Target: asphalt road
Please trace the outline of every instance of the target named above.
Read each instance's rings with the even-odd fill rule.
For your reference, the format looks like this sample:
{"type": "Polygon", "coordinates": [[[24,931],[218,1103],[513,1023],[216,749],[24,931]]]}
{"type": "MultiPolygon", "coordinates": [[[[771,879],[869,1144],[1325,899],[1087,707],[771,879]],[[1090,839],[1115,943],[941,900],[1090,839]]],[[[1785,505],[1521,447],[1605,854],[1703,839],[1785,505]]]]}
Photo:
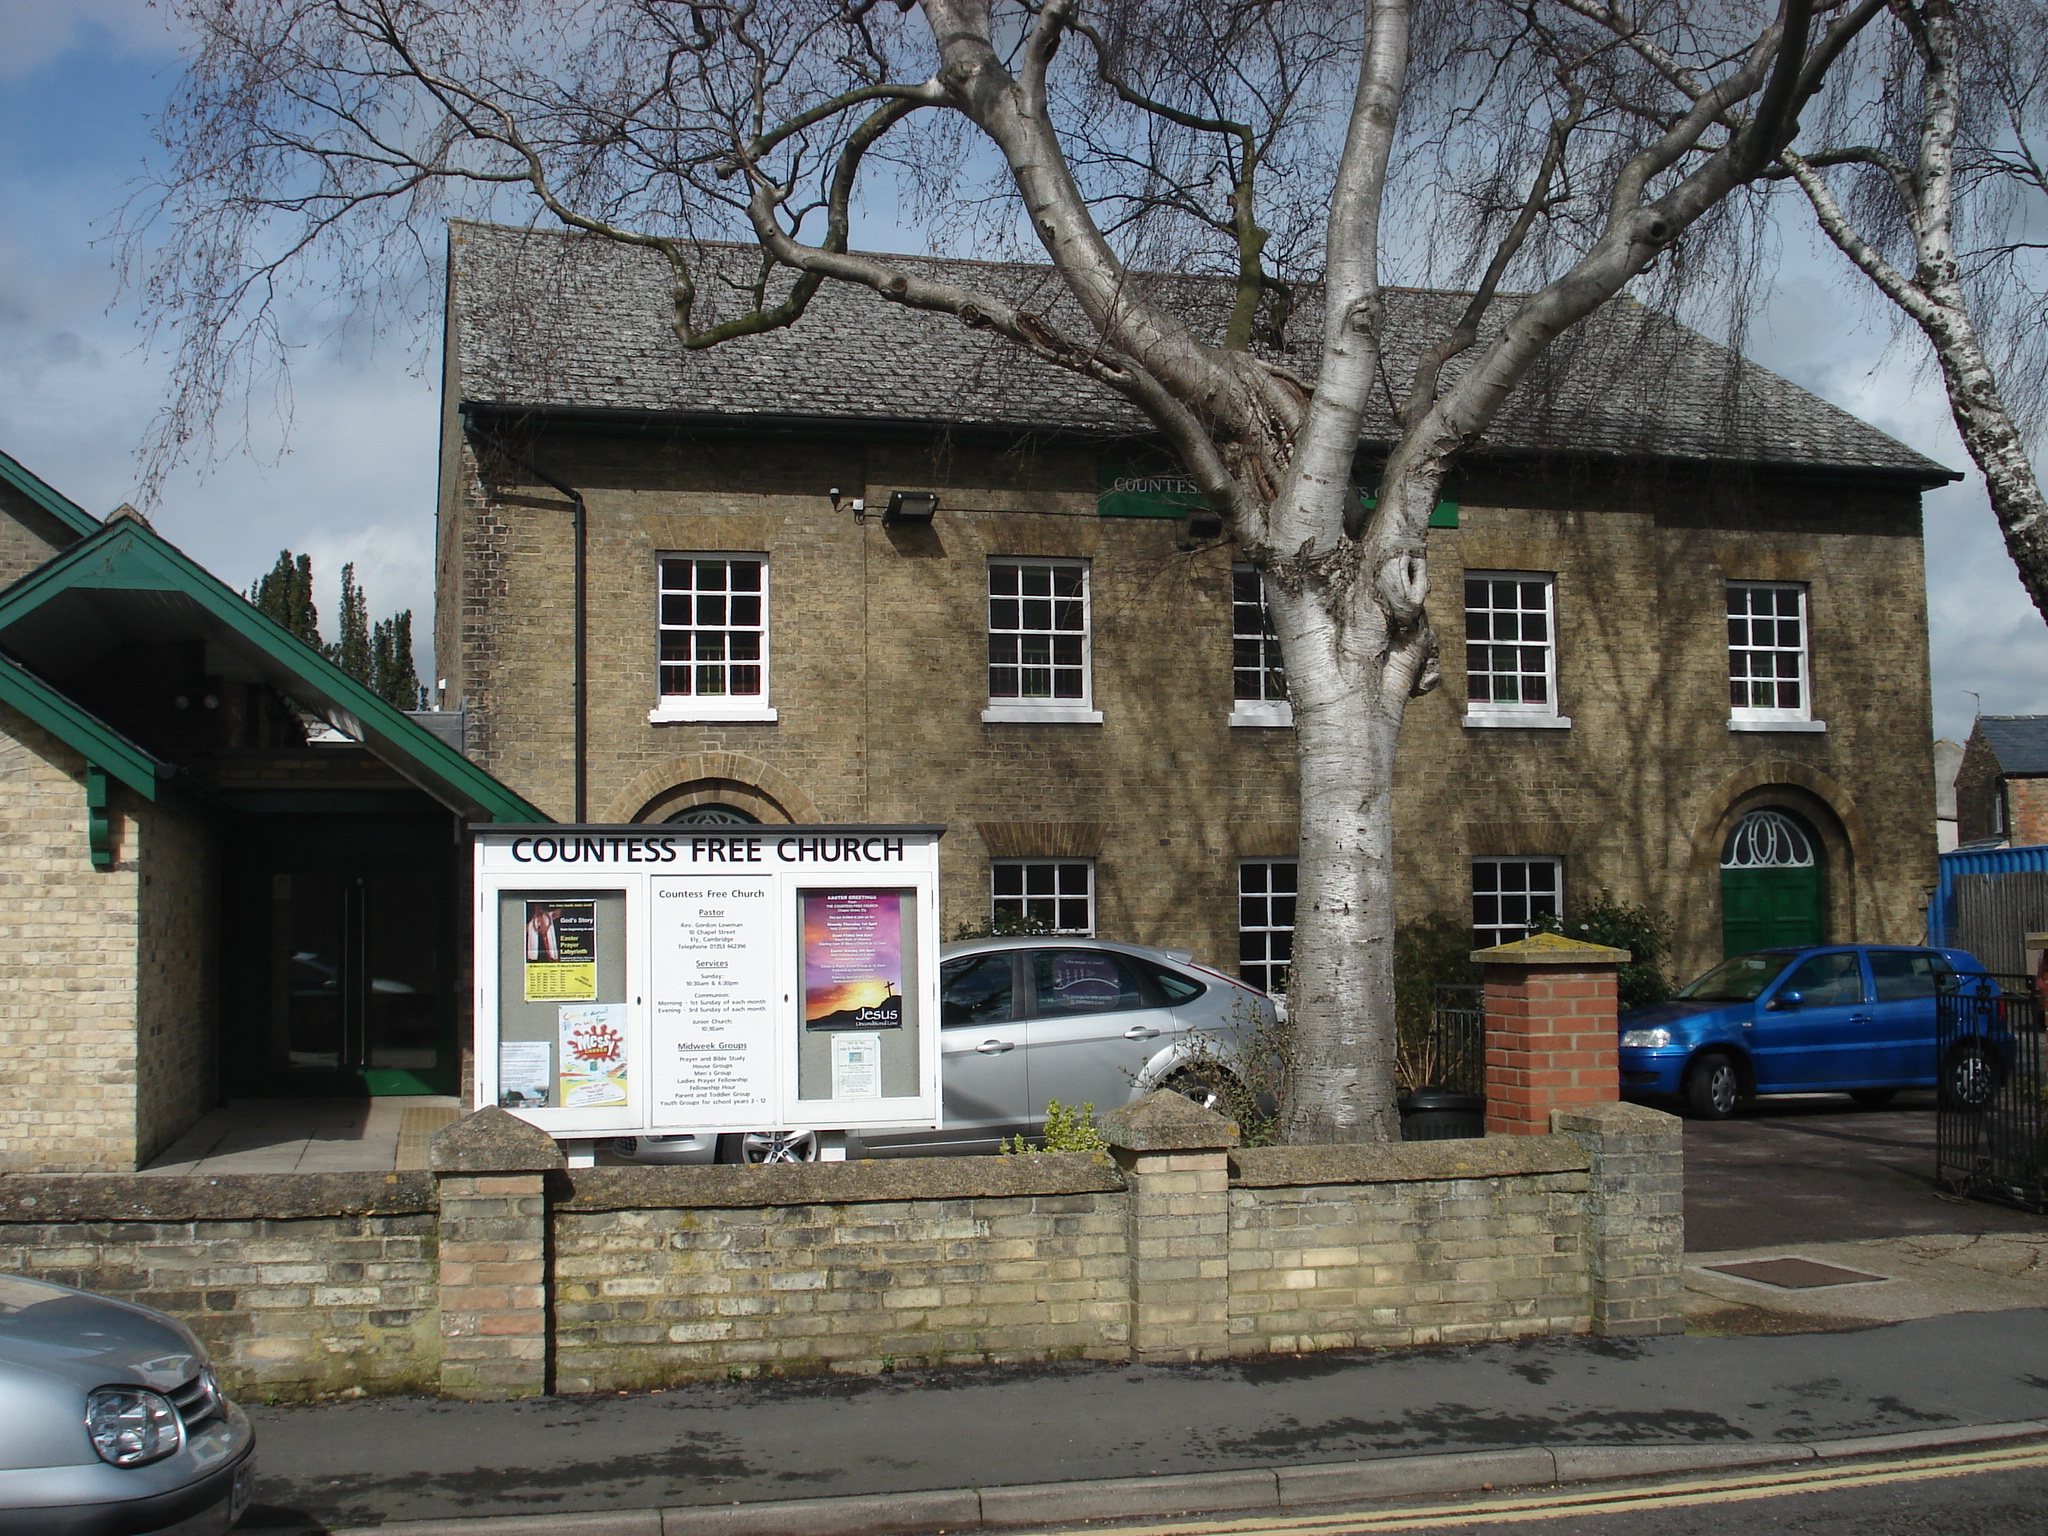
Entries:
{"type": "Polygon", "coordinates": [[[389,1399],[301,1408],[255,1408],[260,1465],[251,1527],[624,1509],[1231,1470],[1492,1448],[1806,1441],[2048,1418],[2048,1312],[1958,1315],[1854,1332],[1759,1338],[1564,1339],[1170,1366],[1086,1365],[704,1384],[655,1393],[484,1403],[389,1399]]]}
{"type": "Polygon", "coordinates": [[[1910,1092],[1881,1109],[1862,1108],[1842,1094],[1761,1099],[1727,1122],[1685,1122],[1686,1242],[1689,1252],[1715,1252],[1803,1242],[1852,1241],[1914,1234],[2048,1231],[2048,1219],[1983,1202],[1948,1196],[1935,1187],[1935,1104],[1932,1092],[1910,1092]]]}

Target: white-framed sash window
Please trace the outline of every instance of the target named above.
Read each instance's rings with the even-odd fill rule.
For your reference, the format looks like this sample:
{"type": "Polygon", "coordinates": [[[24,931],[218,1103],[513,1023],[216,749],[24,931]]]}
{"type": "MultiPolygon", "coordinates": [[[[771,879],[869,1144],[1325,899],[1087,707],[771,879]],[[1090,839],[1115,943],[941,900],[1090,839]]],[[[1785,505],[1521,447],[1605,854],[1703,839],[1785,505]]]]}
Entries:
{"type": "Polygon", "coordinates": [[[1560,915],[1562,908],[1562,861],[1554,857],[1475,857],[1472,862],[1473,941],[1475,948],[1486,948],[1527,938],[1539,917],[1560,915]]]}
{"type": "Polygon", "coordinates": [[[998,922],[1033,923],[1053,933],[1091,937],[1094,931],[1094,864],[1092,859],[1000,859],[991,862],[991,916],[998,922]]]}
{"type": "Polygon", "coordinates": [[[1247,563],[1232,568],[1233,653],[1232,658],[1234,704],[1229,723],[1235,727],[1287,727],[1293,723],[1279,641],[1275,632],[1261,573],[1247,563]]]}
{"type": "Polygon", "coordinates": [[[1292,954],[1297,888],[1297,861],[1293,859],[1245,859],[1239,863],[1239,923],[1240,945],[1239,973],[1242,980],[1272,995],[1286,992],[1292,954]]]}
{"type": "Polygon", "coordinates": [[[1730,703],[1729,728],[1735,731],[1824,732],[1825,723],[1812,718],[1808,596],[1806,586],[1794,583],[1730,581],[1726,590],[1730,703]]]}
{"type": "Polygon", "coordinates": [[[1092,702],[1089,567],[1084,559],[1002,557],[990,559],[988,570],[988,705],[981,718],[989,723],[1101,723],[1102,716],[1092,702]]]}
{"type": "Polygon", "coordinates": [[[1473,727],[1569,728],[1571,721],[1559,713],[1555,616],[1555,577],[1545,573],[1468,571],[1465,576],[1467,706],[1463,724],[1473,727]]]}
{"type": "Polygon", "coordinates": [[[775,721],[778,715],[769,702],[768,559],[757,553],[664,553],[657,558],[657,701],[649,722],[775,721]]]}

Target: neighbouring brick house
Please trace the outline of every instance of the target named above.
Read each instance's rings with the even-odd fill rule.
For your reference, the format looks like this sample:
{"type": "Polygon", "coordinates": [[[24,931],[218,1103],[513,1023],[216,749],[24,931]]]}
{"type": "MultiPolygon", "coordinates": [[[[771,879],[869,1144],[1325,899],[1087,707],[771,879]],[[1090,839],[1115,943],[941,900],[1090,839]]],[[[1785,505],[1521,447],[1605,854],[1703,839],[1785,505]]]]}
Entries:
{"type": "MultiPolygon", "coordinates": [[[[1267,981],[1285,961],[1297,838],[1293,733],[1254,578],[1200,522],[1142,420],[1106,394],[955,323],[828,283],[797,327],[690,353],[669,332],[665,269],[657,258],[584,238],[461,223],[451,229],[436,638],[447,707],[465,709],[472,758],[559,818],[575,814],[575,493],[587,539],[587,819],[945,822],[946,927],[1009,911],[1112,937],[1189,946],[1267,981]]],[[[1681,971],[1766,941],[1917,938],[1935,856],[1920,493],[1954,476],[1842,411],[1646,309],[1621,303],[1579,328],[1463,466],[1434,520],[1430,608],[1447,685],[1410,706],[1395,791],[1402,911],[1461,914],[1484,943],[1517,936],[1535,913],[1605,888],[1673,915],[1681,971]]],[[[967,276],[1039,305],[1063,303],[1046,269],[973,264],[967,276]]],[[[1204,278],[1151,278],[1187,313],[1222,312],[1219,290],[1204,278]]],[[[702,290],[713,297],[744,254],[711,250],[702,290]]],[[[1312,360],[1316,303],[1301,302],[1290,346],[1312,360]]],[[[1394,331],[1444,298],[1391,294],[1394,331]]]]}
{"type": "Polygon", "coordinates": [[[0,458],[0,841],[7,919],[0,926],[0,1172],[124,1171],[141,1165],[227,1095],[453,1092],[458,1080],[466,956],[467,867],[462,829],[472,819],[534,820],[537,812],[442,741],[260,614],[124,509],[102,523],[2,454],[0,458]],[[308,740],[306,720],[339,724],[353,740],[325,746],[308,740]]]}
{"type": "Polygon", "coordinates": [[[1965,745],[1955,784],[1957,839],[1961,845],[2001,843],[2016,847],[2048,844],[2048,716],[1979,716],[1965,745]]]}

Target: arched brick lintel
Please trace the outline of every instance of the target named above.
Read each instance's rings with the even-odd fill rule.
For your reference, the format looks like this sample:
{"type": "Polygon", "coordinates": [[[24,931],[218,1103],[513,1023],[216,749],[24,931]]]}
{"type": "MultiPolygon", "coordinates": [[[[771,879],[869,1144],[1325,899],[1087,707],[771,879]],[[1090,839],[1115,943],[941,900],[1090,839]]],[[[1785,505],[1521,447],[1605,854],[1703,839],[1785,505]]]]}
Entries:
{"type": "Polygon", "coordinates": [[[1762,806],[1779,806],[1801,814],[1820,837],[1826,862],[1824,883],[1827,935],[1839,943],[1864,938],[1865,917],[1878,910],[1875,891],[1867,888],[1872,844],[1869,826],[1851,793],[1830,776],[1794,759],[1770,759],[1730,773],[1709,795],[1691,831],[1691,884],[1696,891],[1712,890],[1718,908],[1720,856],[1727,836],[1738,817],[1762,806]]]}
{"type": "Polygon", "coordinates": [[[705,752],[680,757],[636,775],[607,805],[603,820],[617,825],[637,821],[654,809],[672,809],[717,795],[669,794],[708,781],[753,791],[745,808],[763,816],[762,820],[814,825],[824,820],[810,796],[786,773],[765,762],[732,752],[705,752]]]}
{"type": "MultiPolygon", "coordinates": [[[[1732,772],[1711,792],[1696,821],[1690,837],[1692,872],[1699,876],[1718,869],[1723,844],[1734,812],[1754,808],[1742,803],[1781,786],[1805,791],[1833,817],[1854,864],[1864,864],[1870,848],[1869,830],[1853,796],[1835,779],[1799,761],[1783,759],[1766,761],[1732,772]]],[[[1804,809],[1796,795],[1791,802],[1793,809],[1804,809]]],[[[1832,829],[1819,827],[1824,836],[1832,829]]]]}

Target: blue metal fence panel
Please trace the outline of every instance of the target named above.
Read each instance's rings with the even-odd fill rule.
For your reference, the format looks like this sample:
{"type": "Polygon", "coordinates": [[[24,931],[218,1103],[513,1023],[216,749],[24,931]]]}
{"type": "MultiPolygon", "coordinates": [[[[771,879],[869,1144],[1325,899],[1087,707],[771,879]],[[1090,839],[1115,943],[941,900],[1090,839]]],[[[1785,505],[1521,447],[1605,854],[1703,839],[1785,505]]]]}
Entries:
{"type": "Polygon", "coordinates": [[[1930,942],[1948,947],[1958,944],[1956,882],[1960,876],[2029,873],[2048,873],[2048,844],[2016,847],[1953,851],[1940,854],[1938,884],[1928,914],[1930,942]]]}

